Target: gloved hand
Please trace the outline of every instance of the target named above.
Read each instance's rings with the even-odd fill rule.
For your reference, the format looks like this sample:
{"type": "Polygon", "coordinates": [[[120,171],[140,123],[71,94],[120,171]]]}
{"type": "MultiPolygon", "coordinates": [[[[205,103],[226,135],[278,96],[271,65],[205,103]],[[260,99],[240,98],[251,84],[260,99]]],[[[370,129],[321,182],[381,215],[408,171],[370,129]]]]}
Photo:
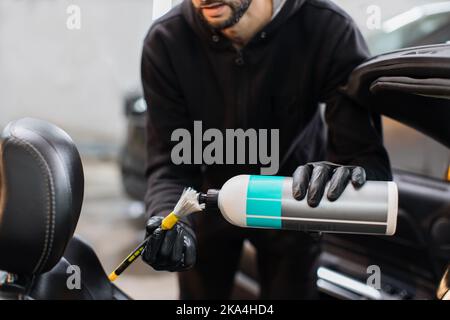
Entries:
{"type": "Polygon", "coordinates": [[[354,166],[343,166],[328,162],[316,162],[304,165],[297,168],[293,175],[293,183],[292,187],[293,197],[299,201],[304,199],[307,194],[307,203],[312,207],[317,207],[319,204],[324,194],[327,183],[330,182],[330,187],[328,191],[327,196],[330,201],[334,201],[338,199],[345,189],[349,181],[358,189],[366,183],[366,175],[365,171],[362,167],[354,166]]]}
{"type": "Polygon", "coordinates": [[[192,229],[186,224],[180,221],[170,230],[162,230],[161,225],[163,217],[155,216],[147,221],[146,232],[146,237],[150,237],[142,254],[142,259],[156,270],[177,271],[184,271],[193,267],[196,261],[196,238],[192,229]]]}

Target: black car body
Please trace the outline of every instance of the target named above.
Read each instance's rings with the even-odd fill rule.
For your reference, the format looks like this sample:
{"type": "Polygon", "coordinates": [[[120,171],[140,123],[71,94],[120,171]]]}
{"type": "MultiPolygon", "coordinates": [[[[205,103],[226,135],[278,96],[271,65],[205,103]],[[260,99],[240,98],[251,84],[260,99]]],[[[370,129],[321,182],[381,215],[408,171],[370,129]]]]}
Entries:
{"type": "Polygon", "coordinates": [[[146,157],[145,146],[145,114],[147,107],[145,101],[140,93],[132,93],[125,98],[125,115],[127,119],[127,130],[125,143],[120,152],[120,163],[123,185],[125,193],[131,198],[138,201],[142,201],[144,197],[146,189],[145,170],[146,157]]]}

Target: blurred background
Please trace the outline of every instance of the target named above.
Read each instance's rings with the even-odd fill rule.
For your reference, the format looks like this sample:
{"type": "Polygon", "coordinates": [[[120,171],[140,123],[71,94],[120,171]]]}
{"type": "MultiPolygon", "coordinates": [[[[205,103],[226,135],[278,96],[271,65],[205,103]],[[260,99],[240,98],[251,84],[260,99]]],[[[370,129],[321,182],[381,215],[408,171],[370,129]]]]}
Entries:
{"type": "MultiPolygon", "coordinates": [[[[155,0],[0,0],[0,129],[10,121],[23,117],[35,117],[53,122],[68,132],[78,145],[84,161],[86,182],[85,201],[77,232],[92,245],[99,255],[105,269],[108,273],[143,237],[144,221],[142,217],[142,181],[140,177],[143,169],[142,147],[142,115],[146,107],[140,99],[140,58],[142,41],[152,22],[180,1],[155,0]],[[66,22],[73,12],[73,5],[80,9],[80,29],[69,29],[66,22]]],[[[354,18],[369,42],[372,52],[376,54],[408,46],[450,41],[450,2],[426,0],[335,0],[354,18]],[[374,27],[372,15],[380,12],[381,24],[374,27]]],[[[425,137],[392,121],[386,120],[386,141],[394,167],[439,179],[448,178],[449,150],[425,137]]],[[[169,273],[157,273],[139,261],[116,282],[126,292],[136,299],[177,299],[176,275],[169,273]]]]}

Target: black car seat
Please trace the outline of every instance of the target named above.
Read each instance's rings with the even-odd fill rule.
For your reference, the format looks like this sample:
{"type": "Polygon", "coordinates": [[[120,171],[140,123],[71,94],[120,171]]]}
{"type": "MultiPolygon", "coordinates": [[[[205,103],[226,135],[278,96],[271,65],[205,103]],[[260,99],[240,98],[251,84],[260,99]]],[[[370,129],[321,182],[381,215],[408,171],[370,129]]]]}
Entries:
{"type": "Polygon", "coordinates": [[[73,141],[64,131],[52,124],[36,119],[27,118],[9,123],[0,136],[0,269],[14,275],[12,283],[0,284],[0,292],[11,288],[17,291],[17,296],[32,299],[101,299],[128,298],[110,283],[96,255],[88,245],[78,238],[73,236],[82,207],[84,187],[84,177],[81,159],[73,141]],[[77,265],[81,271],[81,289],[71,289],[67,285],[69,266],[77,265]]]}
{"type": "Polygon", "coordinates": [[[450,148],[450,127],[447,122],[450,117],[450,44],[443,44],[405,49],[378,56],[357,67],[352,73],[346,86],[343,90],[353,99],[361,105],[369,108],[372,112],[385,115],[423,132],[446,146],[450,148]]]}
{"type": "Polygon", "coordinates": [[[28,295],[33,299],[44,300],[129,300],[130,298],[122,291],[110,282],[97,256],[91,247],[76,234],[70,241],[63,256],[53,269],[46,273],[42,274],[35,279],[28,295]],[[70,277],[76,274],[73,272],[79,272],[80,280],[80,287],[70,289],[66,283],[71,282],[70,277]],[[73,266],[78,268],[74,271],[73,266]]]}
{"type": "Polygon", "coordinates": [[[72,140],[64,131],[49,123],[37,119],[25,118],[11,123],[5,128],[1,136],[0,170],[1,174],[0,195],[0,269],[19,275],[39,275],[52,269],[59,261],[63,255],[66,247],[73,234],[77,224],[81,209],[83,199],[84,181],[83,169],[79,154],[72,140]]]}

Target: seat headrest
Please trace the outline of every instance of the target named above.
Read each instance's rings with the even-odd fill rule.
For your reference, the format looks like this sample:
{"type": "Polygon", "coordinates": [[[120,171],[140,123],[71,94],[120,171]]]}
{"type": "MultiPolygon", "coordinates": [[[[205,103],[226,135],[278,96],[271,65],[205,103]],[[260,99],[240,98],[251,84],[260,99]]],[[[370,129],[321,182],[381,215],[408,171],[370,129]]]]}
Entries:
{"type": "Polygon", "coordinates": [[[0,136],[0,270],[23,275],[30,275],[43,273],[51,269],[59,261],[63,254],[66,246],[73,234],[77,224],[82,205],[84,188],[84,178],[81,160],[78,152],[71,138],[61,129],[47,122],[35,119],[26,118],[9,123],[0,136]]]}

